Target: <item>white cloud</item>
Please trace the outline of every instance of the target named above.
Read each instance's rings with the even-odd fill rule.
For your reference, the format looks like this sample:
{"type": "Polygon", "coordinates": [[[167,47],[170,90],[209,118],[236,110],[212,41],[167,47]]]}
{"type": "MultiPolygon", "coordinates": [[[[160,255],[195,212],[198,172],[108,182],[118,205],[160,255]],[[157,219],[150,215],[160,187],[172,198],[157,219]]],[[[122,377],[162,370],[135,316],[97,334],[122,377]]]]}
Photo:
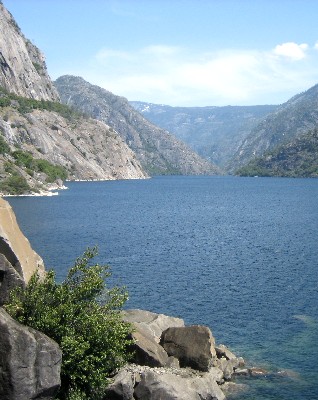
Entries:
{"type": "Polygon", "coordinates": [[[124,96],[131,100],[139,100],[172,105],[190,105],[194,106],[215,105],[227,105],[280,103],[299,92],[305,90],[318,82],[318,72],[316,67],[318,59],[317,44],[311,48],[306,44],[299,44],[290,42],[278,45],[272,50],[266,51],[227,50],[215,53],[204,52],[200,53],[184,48],[162,45],[153,45],[134,51],[125,52],[102,48],[91,62],[90,68],[75,72],[92,83],[99,85],[116,94],[124,96]],[[286,60],[296,61],[298,62],[286,62],[286,60]]]}
{"type": "Polygon", "coordinates": [[[276,46],[273,51],[275,55],[282,56],[290,59],[295,61],[300,60],[306,57],[306,52],[309,48],[308,44],[302,43],[304,44],[297,44],[293,42],[288,42],[276,46]]]}

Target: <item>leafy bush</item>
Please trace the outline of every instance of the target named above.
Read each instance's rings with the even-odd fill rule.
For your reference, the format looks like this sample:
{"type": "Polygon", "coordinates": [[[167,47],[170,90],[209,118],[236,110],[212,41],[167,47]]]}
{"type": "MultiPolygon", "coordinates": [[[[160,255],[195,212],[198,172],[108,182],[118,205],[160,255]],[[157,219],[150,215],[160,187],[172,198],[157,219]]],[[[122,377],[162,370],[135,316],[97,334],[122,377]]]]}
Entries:
{"type": "Polygon", "coordinates": [[[16,161],[16,165],[20,166],[24,166],[28,168],[32,168],[33,158],[32,154],[29,153],[21,150],[17,150],[12,153],[12,155],[16,161]]]}
{"type": "Polygon", "coordinates": [[[53,182],[57,179],[59,178],[63,180],[65,180],[68,176],[67,172],[65,168],[61,166],[52,164],[46,160],[42,159],[34,159],[34,169],[38,172],[44,172],[47,176],[47,182],[53,182]]]}
{"type": "Polygon", "coordinates": [[[12,100],[14,100],[18,104],[17,108],[20,113],[23,114],[31,112],[36,109],[45,110],[56,112],[65,118],[72,121],[81,118],[88,118],[84,113],[79,112],[68,106],[58,102],[47,101],[43,100],[37,100],[20,96],[9,92],[2,87],[0,87],[0,107],[5,107],[10,105],[12,100]]]}
{"type": "Polygon", "coordinates": [[[15,195],[20,195],[25,193],[29,191],[30,189],[29,185],[24,177],[16,173],[1,182],[0,183],[0,191],[4,192],[5,193],[9,193],[15,195]]]}
{"type": "Polygon", "coordinates": [[[34,159],[31,153],[20,150],[16,150],[12,154],[16,161],[16,165],[20,166],[24,166],[29,174],[29,175],[33,175],[29,172],[33,171],[46,173],[47,177],[47,182],[53,182],[59,178],[65,180],[68,175],[66,169],[62,166],[52,164],[48,161],[43,159],[34,159]]]}
{"type": "Polygon", "coordinates": [[[93,248],[86,251],[83,256],[77,259],[74,267],[70,269],[64,282],[60,284],[56,283],[54,271],[50,271],[46,274],[45,278],[41,280],[38,274],[34,274],[25,289],[15,290],[12,294],[10,304],[6,306],[6,310],[18,321],[45,333],[59,344],[63,352],[61,378],[62,382],[59,399],[102,399],[108,383],[108,375],[126,362],[128,358],[127,348],[131,343],[127,338],[130,331],[130,325],[121,320],[120,311],[127,298],[127,293],[121,288],[115,287],[111,289],[106,288],[105,279],[111,275],[107,266],[89,265],[91,259],[97,254],[97,249],[93,248]]]}
{"type": "Polygon", "coordinates": [[[0,134],[0,154],[9,154],[10,152],[10,148],[6,141],[5,140],[1,133],[0,134]]]}

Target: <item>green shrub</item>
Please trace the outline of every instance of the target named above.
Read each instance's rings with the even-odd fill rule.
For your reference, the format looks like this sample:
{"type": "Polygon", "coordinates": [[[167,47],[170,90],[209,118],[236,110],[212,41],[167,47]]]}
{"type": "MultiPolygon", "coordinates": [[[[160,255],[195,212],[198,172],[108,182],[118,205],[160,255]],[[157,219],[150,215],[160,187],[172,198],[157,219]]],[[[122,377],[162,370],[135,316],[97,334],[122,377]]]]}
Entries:
{"type": "Polygon", "coordinates": [[[48,161],[43,159],[34,159],[31,153],[20,150],[16,150],[12,154],[16,161],[16,165],[25,167],[29,175],[33,176],[35,172],[44,172],[47,176],[46,182],[53,182],[59,178],[60,179],[65,180],[68,175],[66,169],[62,166],[52,164],[48,161]],[[29,173],[33,170],[33,174],[29,173]]]}
{"type": "Polygon", "coordinates": [[[47,176],[47,182],[53,182],[59,178],[63,180],[65,180],[66,179],[68,175],[66,170],[63,166],[55,165],[52,164],[46,160],[42,159],[34,159],[34,169],[38,172],[44,172],[47,176]]]}
{"type": "Polygon", "coordinates": [[[9,146],[2,135],[1,133],[0,136],[0,154],[10,154],[10,148],[9,146]]]}
{"type": "Polygon", "coordinates": [[[20,195],[25,193],[29,191],[31,189],[30,188],[26,180],[23,176],[16,174],[15,174],[0,182],[0,191],[1,191],[5,193],[16,195],[20,195]]]}
{"type": "Polygon", "coordinates": [[[54,340],[60,345],[63,354],[61,376],[62,384],[58,399],[102,399],[108,383],[108,378],[110,374],[126,362],[129,354],[127,348],[132,342],[126,338],[131,330],[130,325],[122,321],[120,311],[127,298],[127,293],[121,288],[115,287],[110,289],[106,287],[105,281],[110,275],[108,266],[89,265],[90,261],[96,254],[96,248],[86,250],[83,256],[77,259],[74,267],[70,269],[64,282],[59,284],[55,282],[55,271],[49,271],[44,279],[40,279],[38,274],[34,274],[25,289],[19,289],[12,292],[10,304],[5,307],[9,314],[21,323],[43,332],[54,340]]]}
{"type": "Polygon", "coordinates": [[[12,155],[16,161],[16,165],[20,166],[24,166],[27,168],[33,169],[32,168],[33,158],[32,154],[29,153],[21,150],[17,150],[12,153],[12,155]]]}

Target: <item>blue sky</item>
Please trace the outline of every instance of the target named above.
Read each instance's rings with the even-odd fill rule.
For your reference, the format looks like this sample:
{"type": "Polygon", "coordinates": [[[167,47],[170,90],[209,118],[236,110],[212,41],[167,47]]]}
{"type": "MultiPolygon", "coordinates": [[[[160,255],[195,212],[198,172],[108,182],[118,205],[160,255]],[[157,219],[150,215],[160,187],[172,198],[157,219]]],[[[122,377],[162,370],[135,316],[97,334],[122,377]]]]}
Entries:
{"type": "Polygon", "coordinates": [[[26,37],[38,46],[45,55],[49,73],[52,79],[67,74],[81,76],[88,81],[129,99],[176,106],[211,106],[234,105],[279,104],[318,83],[318,31],[317,26],[318,0],[84,0],[3,0],[3,4],[13,15],[26,37]]]}

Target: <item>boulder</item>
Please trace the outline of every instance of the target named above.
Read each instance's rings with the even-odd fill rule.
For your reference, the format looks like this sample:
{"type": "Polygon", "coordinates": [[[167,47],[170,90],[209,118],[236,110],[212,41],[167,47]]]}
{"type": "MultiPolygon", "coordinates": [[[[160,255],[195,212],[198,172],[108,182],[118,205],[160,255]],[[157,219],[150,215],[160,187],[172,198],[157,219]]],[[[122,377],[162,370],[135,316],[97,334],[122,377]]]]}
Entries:
{"type": "Polygon", "coordinates": [[[169,363],[169,359],[168,355],[164,349],[154,340],[152,336],[147,336],[147,331],[145,334],[141,331],[135,330],[132,334],[132,339],[134,340],[134,344],[132,348],[134,355],[132,361],[140,365],[146,365],[152,367],[161,367],[165,366],[169,363]]]}
{"type": "Polygon", "coordinates": [[[169,356],[173,356],[179,359],[180,365],[182,367],[190,367],[202,371],[208,371],[216,357],[215,345],[215,341],[209,328],[205,326],[195,325],[191,326],[169,328],[162,333],[161,344],[168,354],[169,356]]]}
{"type": "Polygon", "coordinates": [[[22,325],[14,320],[0,307],[0,398],[3,400],[18,400],[35,399],[48,400],[53,398],[56,394],[60,385],[60,373],[62,354],[58,345],[52,340],[45,335],[31,328],[22,325]]]}
{"type": "Polygon", "coordinates": [[[238,366],[238,362],[235,361],[237,360],[227,360],[227,359],[223,357],[221,358],[216,360],[215,364],[217,368],[219,368],[223,373],[224,379],[226,380],[230,380],[234,372],[234,369],[238,366]]]}
{"type": "Polygon", "coordinates": [[[169,373],[160,373],[160,374],[150,370],[151,371],[146,371],[142,374],[140,382],[135,389],[134,395],[136,400],[174,400],[178,399],[187,400],[223,400],[225,397],[222,391],[214,379],[210,374],[204,374],[203,376],[187,377],[180,376],[169,373]]]}
{"type": "Polygon", "coordinates": [[[0,305],[6,301],[7,296],[4,290],[9,287],[10,288],[18,282],[24,284],[28,282],[34,272],[37,271],[42,275],[44,274],[44,266],[42,258],[32,249],[28,240],[23,234],[18,226],[14,212],[8,202],[0,198],[0,252],[5,258],[2,257],[0,273],[0,298],[2,302],[0,305]],[[16,272],[14,274],[13,268],[16,272]]]}
{"type": "Polygon", "coordinates": [[[216,353],[218,358],[222,358],[223,357],[227,359],[227,360],[236,359],[237,359],[236,355],[233,354],[225,345],[221,344],[215,347],[216,353]]]}
{"type": "Polygon", "coordinates": [[[142,331],[148,336],[152,337],[158,344],[163,331],[170,327],[185,327],[184,320],[179,318],[167,316],[163,314],[159,314],[148,311],[137,309],[132,309],[123,311],[123,319],[127,322],[131,323],[140,331],[142,331]]]}
{"type": "Polygon", "coordinates": [[[115,377],[113,382],[108,386],[106,393],[105,399],[110,400],[134,400],[133,393],[134,395],[135,378],[134,374],[126,370],[122,369],[115,377]]]}
{"type": "Polygon", "coordinates": [[[0,254],[0,306],[7,302],[9,298],[10,291],[18,287],[23,287],[25,283],[22,278],[3,254],[0,254]]]}

